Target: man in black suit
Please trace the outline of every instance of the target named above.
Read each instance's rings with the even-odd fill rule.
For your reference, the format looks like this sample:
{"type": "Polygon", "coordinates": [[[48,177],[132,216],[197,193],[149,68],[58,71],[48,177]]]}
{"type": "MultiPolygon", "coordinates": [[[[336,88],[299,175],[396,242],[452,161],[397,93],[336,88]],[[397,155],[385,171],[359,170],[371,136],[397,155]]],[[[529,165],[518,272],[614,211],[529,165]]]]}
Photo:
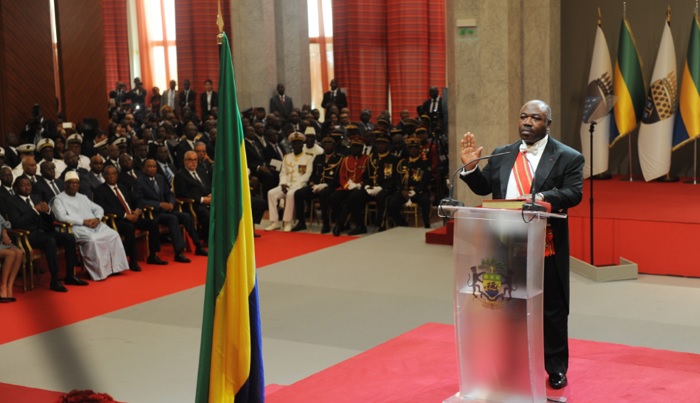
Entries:
{"type": "Polygon", "coordinates": [[[202,121],[206,120],[206,116],[212,111],[212,108],[218,108],[218,93],[215,91],[213,91],[213,84],[211,80],[207,79],[204,84],[205,91],[201,94],[200,99],[200,103],[201,117],[202,121]]]}
{"type": "Polygon", "coordinates": [[[125,153],[120,155],[119,162],[120,170],[118,174],[118,182],[127,188],[132,192],[138,175],[134,167],[133,158],[128,154],[125,153]]]}
{"type": "Polygon", "coordinates": [[[270,98],[269,105],[269,109],[270,113],[277,112],[284,122],[285,122],[289,119],[289,115],[294,109],[292,97],[285,95],[285,86],[280,83],[277,86],[277,94],[270,98]]]}
{"type": "MultiPolygon", "coordinates": [[[[580,153],[549,136],[551,120],[551,109],[544,101],[534,100],[526,103],[520,111],[519,130],[521,140],[512,144],[496,148],[493,153],[510,152],[506,155],[492,158],[481,172],[476,162],[465,167],[461,176],[473,192],[479,195],[492,194],[494,199],[516,198],[535,193],[537,199],[549,203],[553,212],[566,214],[569,208],[576,206],[581,201],[582,191],[584,158],[580,153]],[[519,189],[513,167],[517,164],[523,164],[535,172],[524,192],[519,189]],[[534,193],[529,186],[535,186],[534,193]]],[[[549,376],[549,383],[552,388],[559,389],[567,386],[568,354],[569,272],[569,237],[567,219],[548,219],[548,232],[551,227],[552,238],[553,254],[544,258],[544,338],[545,368],[549,376]]],[[[460,158],[464,164],[481,156],[483,147],[478,147],[474,135],[468,132],[461,140],[460,158]]]]}
{"type": "Polygon", "coordinates": [[[16,148],[19,144],[19,140],[17,135],[13,133],[8,133],[6,138],[5,157],[5,162],[9,167],[13,168],[19,164],[20,162],[19,154],[16,148]]]}
{"type": "Polygon", "coordinates": [[[439,91],[436,86],[432,86],[429,90],[429,94],[430,98],[424,102],[421,108],[421,115],[425,114],[431,117],[429,118],[434,121],[443,119],[442,99],[439,95],[439,91]]]}
{"type": "Polygon", "coordinates": [[[6,211],[7,201],[10,197],[13,197],[15,193],[12,187],[13,182],[14,178],[12,171],[8,166],[3,166],[0,170],[0,215],[3,215],[3,217],[7,217],[6,211]]]}
{"type": "Polygon", "coordinates": [[[194,199],[194,208],[199,226],[201,225],[200,238],[206,240],[208,238],[211,197],[211,183],[209,177],[201,166],[198,166],[198,158],[196,152],[190,151],[185,154],[184,165],[175,175],[174,182],[174,190],[176,197],[189,198],[194,199]]]}
{"type": "Polygon", "coordinates": [[[324,94],[322,101],[321,107],[325,109],[326,119],[328,118],[330,105],[334,105],[337,106],[338,110],[348,107],[347,101],[346,94],[341,91],[338,87],[336,79],[332,79],[330,82],[330,90],[324,94]]]}
{"type": "Polygon", "coordinates": [[[48,203],[63,190],[65,185],[62,179],[55,179],[55,166],[53,162],[47,161],[43,161],[40,166],[41,177],[37,176],[37,180],[32,189],[32,193],[39,196],[40,200],[48,203]]]}
{"type": "Polygon", "coordinates": [[[59,179],[64,180],[66,173],[72,171],[77,172],[79,176],[81,176],[88,173],[89,171],[79,166],[79,156],[74,152],[70,150],[64,151],[64,163],[66,164],[66,168],[61,174],[59,179]]]}
{"type": "Polygon", "coordinates": [[[160,251],[160,236],[157,212],[152,219],[142,217],[143,201],[133,196],[131,189],[118,183],[118,174],[115,167],[111,166],[105,168],[103,173],[105,182],[96,188],[94,192],[94,202],[104,209],[105,214],[114,214],[117,230],[122,237],[124,248],[129,258],[130,268],[135,271],[141,271],[137,262],[137,252],[135,244],[135,229],[145,230],[149,231],[149,255],[147,259],[147,264],[166,265],[167,263],[159,258],[156,253],[160,251]]]}
{"type": "Polygon", "coordinates": [[[192,112],[196,114],[196,94],[190,87],[190,81],[185,79],[183,83],[184,89],[179,93],[179,98],[180,116],[184,116],[185,110],[188,109],[192,112]]]}
{"type": "Polygon", "coordinates": [[[159,145],[156,151],[155,159],[157,163],[157,173],[162,176],[166,179],[167,183],[172,183],[175,173],[176,169],[170,161],[170,155],[168,149],[166,145],[159,145]]]}
{"type": "Polygon", "coordinates": [[[9,199],[7,207],[7,214],[13,228],[30,231],[28,239],[31,246],[44,251],[51,276],[50,289],[59,292],[66,292],[67,290],[59,279],[59,271],[56,246],[63,246],[66,264],[65,284],[74,285],[86,285],[88,283],[76,277],[74,271],[77,260],[76,255],[76,245],[74,236],[67,233],[56,232],[52,225],[54,218],[47,203],[42,201],[35,195],[31,195],[32,185],[27,177],[18,177],[14,184],[15,196],[9,199]]]}
{"type": "Polygon", "coordinates": [[[85,195],[92,200],[94,189],[98,186],[105,182],[102,174],[104,167],[104,160],[101,155],[97,154],[90,159],[90,171],[82,175],[79,175],[80,179],[80,187],[79,192],[85,195]]]}
{"type": "Polygon", "coordinates": [[[197,127],[194,122],[190,121],[186,123],[184,130],[185,137],[186,138],[179,142],[175,149],[175,163],[177,168],[181,168],[183,165],[184,154],[188,151],[195,151],[195,145],[194,141],[197,134],[197,127]]]}
{"type": "Polygon", "coordinates": [[[134,191],[136,197],[142,199],[145,205],[154,207],[154,211],[159,212],[159,222],[169,227],[175,253],[175,262],[188,263],[191,261],[182,254],[186,246],[180,227],[182,223],[196,246],[195,255],[207,256],[207,251],[201,245],[198,234],[194,227],[193,218],[188,214],[179,212],[175,209],[176,199],[169,185],[165,180],[165,178],[157,174],[156,162],[150,158],[144,165],[144,174],[137,179],[134,191]]]}

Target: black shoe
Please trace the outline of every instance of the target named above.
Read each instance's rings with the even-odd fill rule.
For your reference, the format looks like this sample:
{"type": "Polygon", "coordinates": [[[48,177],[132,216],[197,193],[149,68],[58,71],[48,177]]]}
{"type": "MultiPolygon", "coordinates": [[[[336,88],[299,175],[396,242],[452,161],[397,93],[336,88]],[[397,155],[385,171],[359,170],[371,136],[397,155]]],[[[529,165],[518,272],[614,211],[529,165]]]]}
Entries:
{"type": "Polygon", "coordinates": [[[339,236],[341,232],[341,226],[339,225],[335,225],[332,232],[334,236],[339,236]]]}
{"type": "Polygon", "coordinates": [[[65,287],[60,281],[56,280],[52,280],[50,284],[50,288],[52,291],[61,292],[66,292],[68,291],[65,287]]]}
{"type": "Polygon", "coordinates": [[[296,232],[301,231],[307,229],[306,225],[301,223],[299,223],[294,227],[292,228],[292,232],[296,232]]]}
{"type": "Polygon", "coordinates": [[[254,233],[254,238],[260,238],[261,236],[260,234],[256,233],[254,233]]]}
{"type": "Polygon", "coordinates": [[[65,278],[64,283],[67,285],[88,286],[88,282],[85,281],[73,275],[74,276],[67,277],[65,278]]]}
{"type": "Polygon", "coordinates": [[[135,263],[130,264],[129,269],[132,271],[137,272],[141,272],[142,270],[138,263],[134,262],[135,263]]]}
{"type": "Polygon", "coordinates": [[[197,247],[195,251],[195,255],[200,256],[208,256],[208,251],[204,248],[200,246],[201,247],[197,247]]]}
{"type": "Polygon", "coordinates": [[[355,228],[348,233],[348,235],[352,236],[356,235],[365,234],[368,232],[367,229],[367,227],[363,225],[364,226],[359,226],[355,228]]]}
{"type": "Polygon", "coordinates": [[[379,227],[378,228],[378,232],[382,232],[386,230],[386,227],[385,226],[381,226],[379,227]]]}
{"type": "Polygon", "coordinates": [[[185,257],[181,252],[176,254],[174,259],[176,262],[183,263],[189,263],[192,261],[186,257],[185,257]]]}
{"type": "Polygon", "coordinates": [[[147,262],[148,264],[161,265],[166,265],[169,263],[161,259],[157,256],[156,255],[152,255],[147,258],[147,262]]]}
{"type": "Polygon", "coordinates": [[[7,303],[14,302],[13,299],[15,298],[5,297],[0,297],[0,303],[7,303]]]}
{"type": "Polygon", "coordinates": [[[566,375],[564,373],[558,372],[560,373],[554,373],[549,375],[549,379],[548,380],[549,384],[552,389],[561,389],[567,386],[568,382],[566,375]]]}
{"type": "Polygon", "coordinates": [[[326,234],[330,232],[330,226],[328,225],[323,225],[321,230],[321,234],[326,234]]]}

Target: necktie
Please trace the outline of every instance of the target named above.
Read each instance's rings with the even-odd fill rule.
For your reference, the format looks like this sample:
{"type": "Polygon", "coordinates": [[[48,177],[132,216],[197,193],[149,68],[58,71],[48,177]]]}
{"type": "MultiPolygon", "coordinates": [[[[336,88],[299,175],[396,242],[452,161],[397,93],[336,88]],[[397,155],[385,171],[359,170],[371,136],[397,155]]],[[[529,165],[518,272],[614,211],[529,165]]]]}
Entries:
{"type": "Polygon", "coordinates": [[[50,183],[51,186],[55,195],[58,195],[60,192],[57,187],[54,180],[51,180],[50,183]]]}
{"type": "Polygon", "coordinates": [[[154,179],[156,178],[151,178],[151,180],[154,186],[155,190],[159,193],[160,193],[160,190],[156,180],[154,179]]]}
{"type": "Polygon", "coordinates": [[[335,103],[335,99],[336,95],[335,96],[335,91],[331,92],[331,103],[335,104],[333,103],[335,103]]]}
{"type": "Polygon", "coordinates": [[[114,186],[113,188],[116,195],[125,210],[126,214],[131,214],[131,210],[126,202],[117,186],[114,186]]]}
{"type": "Polygon", "coordinates": [[[134,170],[130,170],[132,171],[129,171],[130,176],[136,179],[137,177],[137,176],[134,170]]]}
{"type": "Polygon", "coordinates": [[[97,179],[100,183],[104,183],[104,179],[101,174],[97,173],[95,175],[97,179]]]}
{"type": "Polygon", "coordinates": [[[34,184],[36,183],[36,178],[35,176],[31,176],[30,179],[33,185],[34,184]]]}
{"type": "Polygon", "coordinates": [[[10,195],[15,195],[14,189],[11,188],[9,191],[10,195]]]}
{"type": "Polygon", "coordinates": [[[203,183],[197,174],[196,171],[192,171],[192,174],[195,179],[201,184],[203,184],[203,183]]]}
{"type": "Polygon", "coordinates": [[[169,92],[169,98],[168,105],[172,107],[174,106],[174,91],[172,90],[170,91],[169,92]]]}
{"type": "Polygon", "coordinates": [[[533,174],[530,165],[525,155],[527,153],[524,151],[518,153],[512,169],[517,188],[520,196],[531,194],[531,189],[533,174]]]}
{"type": "Polygon", "coordinates": [[[167,164],[165,165],[164,166],[164,172],[169,183],[170,182],[171,182],[173,178],[173,174],[171,170],[167,164]]]}
{"type": "Polygon", "coordinates": [[[186,105],[184,106],[188,106],[188,104],[189,96],[188,98],[189,90],[187,90],[185,91],[185,95],[186,105]]]}
{"type": "Polygon", "coordinates": [[[33,208],[34,207],[32,202],[30,198],[31,197],[26,197],[26,202],[29,206],[33,208]]]}
{"type": "Polygon", "coordinates": [[[436,99],[433,99],[431,105],[430,112],[435,112],[437,108],[437,103],[436,99]]]}

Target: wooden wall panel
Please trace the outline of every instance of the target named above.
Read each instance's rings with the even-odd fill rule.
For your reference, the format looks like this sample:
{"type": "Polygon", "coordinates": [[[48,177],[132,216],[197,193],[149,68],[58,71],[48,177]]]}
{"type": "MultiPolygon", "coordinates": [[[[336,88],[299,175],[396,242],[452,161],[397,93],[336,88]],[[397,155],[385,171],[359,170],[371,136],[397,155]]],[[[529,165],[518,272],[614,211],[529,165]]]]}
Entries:
{"type": "Polygon", "coordinates": [[[108,115],[107,108],[107,101],[104,91],[106,87],[103,23],[102,18],[102,1],[66,0],[55,0],[58,36],[59,60],[61,75],[62,97],[63,111],[67,120],[76,123],[81,121],[85,118],[98,118],[101,128],[106,129],[108,115]]]}
{"type": "Polygon", "coordinates": [[[50,20],[49,0],[0,0],[0,100],[0,141],[4,146],[6,134],[10,132],[20,133],[31,114],[32,105],[36,103],[40,104],[45,118],[56,119],[56,103],[50,20]]]}

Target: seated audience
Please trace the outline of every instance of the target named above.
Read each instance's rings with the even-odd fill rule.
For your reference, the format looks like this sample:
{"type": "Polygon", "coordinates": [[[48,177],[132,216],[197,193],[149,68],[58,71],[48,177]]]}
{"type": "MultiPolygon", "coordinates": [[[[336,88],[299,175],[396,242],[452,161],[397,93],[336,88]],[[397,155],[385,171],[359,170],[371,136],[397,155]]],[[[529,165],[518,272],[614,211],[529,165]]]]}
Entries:
{"type": "Polygon", "coordinates": [[[209,232],[209,224],[211,197],[211,182],[203,167],[198,165],[198,157],[196,151],[189,151],[185,153],[183,162],[184,166],[175,174],[174,185],[174,190],[176,197],[189,198],[194,200],[194,209],[197,216],[197,222],[201,228],[200,239],[207,240],[209,232]]]}
{"type": "Polygon", "coordinates": [[[421,209],[425,228],[430,228],[430,215],[431,211],[429,185],[430,181],[430,169],[427,162],[423,160],[420,152],[421,142],[420,138],[416,136],[409,136],[406,140],[406,144],[408,152],[408,158],[400,160],[397,164],[397,191],[388,202],[388,213],[396,224],[400,226],[406,226],[407,222],[401,213],[403,206],[407,204],[417,204],[421,209]]]}

